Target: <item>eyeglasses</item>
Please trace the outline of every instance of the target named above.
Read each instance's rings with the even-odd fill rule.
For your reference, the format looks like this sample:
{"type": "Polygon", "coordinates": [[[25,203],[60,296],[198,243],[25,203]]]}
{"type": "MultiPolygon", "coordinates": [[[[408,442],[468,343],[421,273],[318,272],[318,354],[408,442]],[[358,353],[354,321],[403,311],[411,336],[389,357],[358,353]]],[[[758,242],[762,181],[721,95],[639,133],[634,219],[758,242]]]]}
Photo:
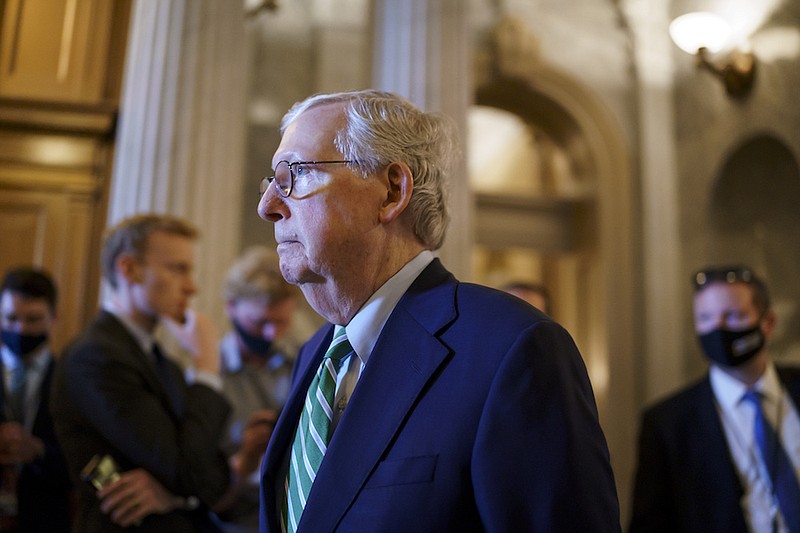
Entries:
{"type": "Polygon", "coordinates": [[[298,177],[302,177],[312,170],[310,167],[326,164],[350,164],[356,162],[352,160],[330,161],[316,161],[290,162],[284,160],[279,162],[274,169],[274,175],[270,177],[266,177],[261,180],[259,191],[261,197],[266,192],[270,184],[274,182],[279,195],[285,198],[290,196],[294,187],[298,177]]]}
{"type": "Polygon", "coordinates": [[[754,282],[754,275],[752,271],[745,267],[732,267],[730,268],[718,268],[702,270],[694,274],[693,281],[694,287],[696,291],[700,290],[710,283],[715,282],[733,283],[737,282],[750,283],[754,282]]]}

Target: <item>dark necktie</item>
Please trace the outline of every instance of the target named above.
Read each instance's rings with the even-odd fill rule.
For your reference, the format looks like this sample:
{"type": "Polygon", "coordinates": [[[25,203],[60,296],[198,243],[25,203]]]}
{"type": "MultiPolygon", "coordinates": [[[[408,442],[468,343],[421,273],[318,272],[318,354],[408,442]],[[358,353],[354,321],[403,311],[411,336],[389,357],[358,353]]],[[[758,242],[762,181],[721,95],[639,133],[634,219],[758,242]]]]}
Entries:
{"type": "Polygon", "coordinates": [[[160,380],[169,398],[173,411],[179,418],[183,417],[184,411],[183,398],[179,386],[171,372],[169,362],[161,350],[158,344],[154,342],[152,350],[156,369],[160,380]]]}
{"type": "Polygon", "coordinates": [[[761,403],[762,395],[759,391],[748,390],[742,398],[755,406],[755,414],[754,435],[763,461],[771,481],[773,492],[777,498],[783,520],[788,530],[794,533],[800,533],[800,485],[794,471],[793,466],[774,428],[765,417],[761,403]]]}
{"type": "Polygon", "coordinates": [[[9,394],[7,400],[12,412],[14,420],[23,423],[24,421],[24,404],[27,376],[27,367],[22,361],[18,361],[18,365],[10,370],[9,394]]]}

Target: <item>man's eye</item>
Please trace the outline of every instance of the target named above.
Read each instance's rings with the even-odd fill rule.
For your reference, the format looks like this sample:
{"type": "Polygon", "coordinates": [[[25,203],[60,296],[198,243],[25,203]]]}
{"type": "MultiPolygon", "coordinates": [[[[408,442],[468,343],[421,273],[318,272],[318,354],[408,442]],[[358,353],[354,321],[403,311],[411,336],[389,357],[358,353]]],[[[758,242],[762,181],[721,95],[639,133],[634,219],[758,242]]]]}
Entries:
{"type": "Polygon", "coordinates": [[[296,165],[295,168],[295,176],[297,177],[302,176],[310,172],[310,169],[303,165],[296,165]]]}

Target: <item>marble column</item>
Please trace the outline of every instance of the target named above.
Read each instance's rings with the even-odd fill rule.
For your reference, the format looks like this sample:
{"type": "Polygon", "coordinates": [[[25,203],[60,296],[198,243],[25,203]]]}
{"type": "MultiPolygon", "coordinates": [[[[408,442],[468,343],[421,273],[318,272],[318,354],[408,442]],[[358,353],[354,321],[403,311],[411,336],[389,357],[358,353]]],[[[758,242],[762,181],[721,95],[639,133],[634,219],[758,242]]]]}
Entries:
{"type": "Polygon", "coordinates": [[[640,162],[642,209],[643,265],[645,285],[642,300],[644,308],[645,346],[643,361],[643,389],[640,394],[643,405],[663,396],[684,383],[686,370],[684,362],[683,331],[687,311],[683,304],[688,282],[681,274],[679,250],[683,248],[679,231],[680,212],[675,152],[672,47],[668,32],[670,3],[665,0],[628,0],[625,7],[633,33],[638,86],[640,162]]]}
{"type": "Polygon", "coordinates": [[[247,62],[243,0],[160,0],[134,2],[127,53],[125,75],[108,214],[109,225],[133,213],[148,212],[171,213],[191,220],[200,230],[196,263],[196,275],[200,289],[195,307],[211,315],[221,326],[223,306],[219,289],[226,270],[238,253],[246,123],[246,72],[247,62]]]}
{"type": "Polygon", "coordinates": [[[472,85],[469,67],[468,24],[467,16],[469,3],[462,0],[374,0],[374,24],[375,46],[373,69],[374,87],[401,94],[426,111],[444,112],[455,120],[459,131],[460,156],[452,174],[449,190],[451,220],[446,239],[440,255],[448,268],[463,281],[469,279],[473,234],[473,196],[470,190],[466,161],[466,112],[472,100],[472,85]]]}

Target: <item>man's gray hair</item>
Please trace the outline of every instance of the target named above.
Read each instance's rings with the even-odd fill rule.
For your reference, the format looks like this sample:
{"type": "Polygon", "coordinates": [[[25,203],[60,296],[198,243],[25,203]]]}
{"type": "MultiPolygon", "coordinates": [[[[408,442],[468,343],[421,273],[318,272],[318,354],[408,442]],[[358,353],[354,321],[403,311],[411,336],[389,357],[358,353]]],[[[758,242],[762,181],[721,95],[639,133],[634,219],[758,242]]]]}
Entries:
{"type": "Polygon", "coordinates": [[[343,104],[347,125],[337,133],[334,143],[345,159],[358,162],[352,167],[365,177],[394,162],[405,162],[410,169],[415,183],[409,206],[415,235],[428,247],[433,250],[440,248],[444,240],[449,218],[447,204],[447,182],[451,165],[458,151],[454,123],[450,118],[440,113],[426,113],[396,94],[374,90],[359,91],[316,95],[294,105],[282,119],[281,133],[301,114],[310,108],[333,104],[343,104]]]}

